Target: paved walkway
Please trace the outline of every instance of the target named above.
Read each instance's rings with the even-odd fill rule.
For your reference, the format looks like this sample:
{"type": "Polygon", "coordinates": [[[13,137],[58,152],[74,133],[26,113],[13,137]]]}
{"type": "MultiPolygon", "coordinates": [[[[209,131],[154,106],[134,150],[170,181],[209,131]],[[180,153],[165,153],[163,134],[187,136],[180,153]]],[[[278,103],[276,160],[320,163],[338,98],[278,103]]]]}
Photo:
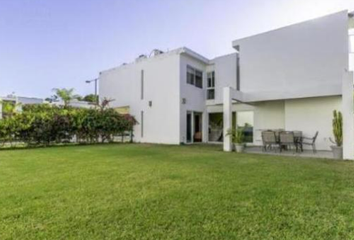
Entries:
{"type": "Polygon", "coordinates": [[[289,151],[284,151],[280,153],[278,149],[276,152],[274,150],[270,151],[269,150],[266,152],[262,151],[262,147],[254,146],[250,147],[246,147],[245,150],[246,153],[263,154],[273,155],[286,156],[306,157],[307,158],[318,158],[333,159],[333,155],[331,151],[317,151],[317,153],[313,153],[313,151],[308,150],[304,150],[304,152],[297,152],[297,153],[291,150],[289,151]]]}

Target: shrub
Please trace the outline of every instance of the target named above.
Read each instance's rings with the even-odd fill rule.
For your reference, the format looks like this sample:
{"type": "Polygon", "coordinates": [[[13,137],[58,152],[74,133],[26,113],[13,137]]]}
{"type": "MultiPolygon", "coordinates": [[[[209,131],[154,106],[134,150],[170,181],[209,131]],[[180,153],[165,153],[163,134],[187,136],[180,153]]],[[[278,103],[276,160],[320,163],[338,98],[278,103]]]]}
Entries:
{"type": "Polygon", "coordinates": [[[22,113],[14,115],[5,119],[0,120],[0,147],[8,143],[12,144],[16,141],[22,142],[29,146],[36,145],[41,145],[45,146],[53,144],[57,144],[71,142],[76,139],[76,143],[82,143],[109,142],[113,141],[113,136],[124,133],[126,131],[132,131],[133,127],[136,123],[135,119],[131,116],[122,115],[111,109],[106,109],[102,108],[96,109],[78,109],[66,106],[64,107],[52,106],[45,104],[39,105],[24,105],[22,113]]]}

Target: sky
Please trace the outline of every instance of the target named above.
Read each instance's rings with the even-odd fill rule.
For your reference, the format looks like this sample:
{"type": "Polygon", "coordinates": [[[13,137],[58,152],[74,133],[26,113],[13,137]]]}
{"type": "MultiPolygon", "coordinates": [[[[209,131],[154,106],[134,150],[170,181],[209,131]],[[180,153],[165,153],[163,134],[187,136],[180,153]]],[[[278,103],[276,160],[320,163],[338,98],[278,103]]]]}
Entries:
{"type": "Polygon", "coordinates": [[[210,0],[0,0],[0,97],[13,93],[19,96],[38,97],[48,97],[53,95],[52,88],[74,88],[79,95],[94,93],[94,84],[86,84],[85,80],[97,78],[100,71],[118,66],[125,62],[132,62],[139,54],[148,54],[155,48],[165,51],[185,46],[208,58],[212,58],[234,52],[231,43],[234,40],[347,9],[354,12],[354,0],[210,0]]]}

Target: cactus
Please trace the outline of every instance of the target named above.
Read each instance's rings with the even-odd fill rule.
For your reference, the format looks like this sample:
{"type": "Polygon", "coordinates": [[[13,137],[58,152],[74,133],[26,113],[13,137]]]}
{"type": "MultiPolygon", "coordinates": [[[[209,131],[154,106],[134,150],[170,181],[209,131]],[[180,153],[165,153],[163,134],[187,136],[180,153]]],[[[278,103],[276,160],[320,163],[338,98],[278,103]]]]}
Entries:
{"type": "Polygon", "coordinates": [[[332,122],[333,132],[335,140],[335,142],[331,141],[334,143],[339,147],[341,147],[343,142],[343,126],[342,113],[339,111],[334,110],[333,113],[333,118],[332,122]]]}

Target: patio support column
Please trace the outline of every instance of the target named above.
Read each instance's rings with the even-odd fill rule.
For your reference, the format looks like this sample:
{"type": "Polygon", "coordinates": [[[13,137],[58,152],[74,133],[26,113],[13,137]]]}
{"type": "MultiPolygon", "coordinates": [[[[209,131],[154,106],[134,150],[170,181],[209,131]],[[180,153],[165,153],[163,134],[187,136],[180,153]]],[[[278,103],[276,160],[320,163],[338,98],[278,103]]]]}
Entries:
{"type": "Polygon", "coordinates": [[[223,137],[224,135],[223,149],[228,152],[232,151],[232,145],[231,136],[227,136],[227,133],[228,129],[232,128],[232,104],[231,91],[232,91],[230,87],[225,87],[223,90],[223,137]]]}
{"type": "Polygon", "coordinates": [[[342,91],[342,103],[343,125],[343,159],[354,160],[354,115],[353,82],[354,78],[353,76],[353,72],[348,72],[346,71],[343,76],[342,91]]]}
{"type": "Polygon", "coordinates": [[[208,114],[209,115],[207,111],[204,111],[203,114],[202,120],[203,118],[202,125],[202,139],[204,143],[207,143],[209,139],[209,118],[208,114]]]}
{"type": "Polygon", "coordinates": [[[193,110],[191,113],[191,143],[194,143],[195,127],[195,115],[193,110]]]}
{"type": "Polygon", "coordinates": [[[0,119],[2,119],[2,103],[0,98],[0,119]]]}

